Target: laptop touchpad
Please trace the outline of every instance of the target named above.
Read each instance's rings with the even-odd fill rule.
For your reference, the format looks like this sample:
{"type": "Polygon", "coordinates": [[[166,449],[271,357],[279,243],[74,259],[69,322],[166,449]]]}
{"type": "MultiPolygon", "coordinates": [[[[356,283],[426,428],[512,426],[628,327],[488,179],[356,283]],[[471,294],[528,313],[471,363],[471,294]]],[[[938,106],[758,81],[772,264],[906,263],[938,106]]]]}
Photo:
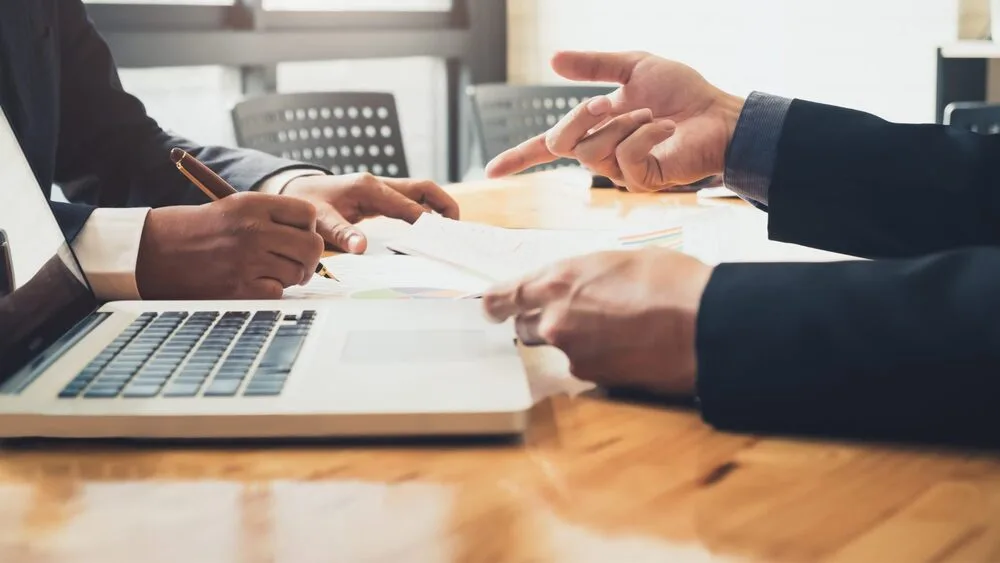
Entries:
{"type": "Polygon", "coordinates": [[[348,333],[341,359],[346,363],[385,363],[418,362],[423,363],[471,361],[480,360],[485,357],[509,354],[510,351],[497,346],[495,339],[490,339],[485,331],[469,330],[376,330],[372,331],[353,331],[348,333]]]}

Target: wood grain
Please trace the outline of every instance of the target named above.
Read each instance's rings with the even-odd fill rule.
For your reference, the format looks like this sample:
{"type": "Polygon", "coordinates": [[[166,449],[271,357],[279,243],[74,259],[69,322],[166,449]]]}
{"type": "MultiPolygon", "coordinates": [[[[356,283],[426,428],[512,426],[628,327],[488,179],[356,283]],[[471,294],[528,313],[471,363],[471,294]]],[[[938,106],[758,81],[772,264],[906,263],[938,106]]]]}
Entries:
{"type": "MultiPolygon", "coordinates": [[[[0,562],[273,562],[405,561],[409,562],[828,561],[1000,561],[1000,456],[987,452],[796,440],[718,433],[708,427],[690,409],[613,401],[596,392],[578,398],[554,397],[535,406],[530,432],[518,443],[350,444],[191,446],[80,444],[9,444],[0,450],[0,562]]],[[[601,228],[626,223],[634,214],[697,204],[692,195],[629,195],[610,190],[588,191],[547,177],[455,186],[465,218],[511,226],[601,228]]]]}

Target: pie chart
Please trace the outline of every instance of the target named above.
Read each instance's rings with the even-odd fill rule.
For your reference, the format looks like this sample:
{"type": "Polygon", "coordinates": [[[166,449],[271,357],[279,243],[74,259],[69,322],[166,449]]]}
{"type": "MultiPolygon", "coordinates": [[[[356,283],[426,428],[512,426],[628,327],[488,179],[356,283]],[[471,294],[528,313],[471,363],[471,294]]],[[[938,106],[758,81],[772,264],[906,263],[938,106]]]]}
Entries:
{"type": "Polygon", "coordinates": [[[351,294],[351,299],[368,300],[403,299],[461,299],[469,295],[471,292],[449,289],[413,287],[391,287],[377,289],[357,291],[351,294]]]}

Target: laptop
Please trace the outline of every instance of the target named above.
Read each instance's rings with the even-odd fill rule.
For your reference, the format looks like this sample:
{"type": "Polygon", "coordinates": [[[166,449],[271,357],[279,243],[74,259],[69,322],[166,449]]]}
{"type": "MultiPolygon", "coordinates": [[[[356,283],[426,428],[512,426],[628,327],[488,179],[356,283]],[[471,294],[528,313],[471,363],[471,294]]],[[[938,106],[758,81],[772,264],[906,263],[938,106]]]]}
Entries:
{"type": "Polygon", "coordinates": [[[0,293],[0,438],[260,439],[346,437],[469,436],[515,436],[525,431],[531,400],[527,378],[510,326],[489,324],[476,300],[115,302],[99,304],[46,202],[5,118],[0,111],[0,228],[4,233],[0,278],[10,287],[0,293]]]}

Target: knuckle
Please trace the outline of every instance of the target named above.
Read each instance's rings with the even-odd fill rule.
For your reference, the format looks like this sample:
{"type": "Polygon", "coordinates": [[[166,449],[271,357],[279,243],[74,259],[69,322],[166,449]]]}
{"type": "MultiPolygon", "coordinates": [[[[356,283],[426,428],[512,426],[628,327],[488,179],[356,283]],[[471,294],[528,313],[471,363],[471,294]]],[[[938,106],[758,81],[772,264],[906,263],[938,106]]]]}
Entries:
{"type": "Polygon", "coordinates": [[[563,135],[557,130],[551,130],[546,134],[545,139],[546,148],[547,148],[549,152],[556,156],[570,156],[565,149],[563,145],[564,145],[563,135]]]}
{"type": "Polygon", "coordinates": [[[237,236],[244,237],[255,237],[260,235],[264,231],[264,226],[262,221],[254,217],[242,217],[236,224],[235,228],[237,236]]]}
{"type": "Polygon", "coordinates": [[[554,346],[561,348],[567,343],[568,334],[565,314],[558,311],[549,311],[540,320],[537,331],[539,336],[544,340],[554,346]]]}
{"type": "Polygon", "coordinates": [[[294,206],[295,212],[301,214],[302,217],[309,222],[313,222],[317,220],[318,216],[318,211],[315,205],[307,201],[291,198],[287,198],[294,201],[294,206]]]}
{"type": "Polygon", "coordinates": [[[316,233],[312,233],[312,245],[313,243],[312,255],[317,262],[320,259],[325,249],[325,240],[320,234],[316,233]]]}
{"type": "Polygon", "coordinates": [[[543,290],[546,294],[557,296],[565,295],[569,293],[574,283],[574,277],[572,272],[567,268],[559,268],[549,273],[541,282],[543,290]]]}

